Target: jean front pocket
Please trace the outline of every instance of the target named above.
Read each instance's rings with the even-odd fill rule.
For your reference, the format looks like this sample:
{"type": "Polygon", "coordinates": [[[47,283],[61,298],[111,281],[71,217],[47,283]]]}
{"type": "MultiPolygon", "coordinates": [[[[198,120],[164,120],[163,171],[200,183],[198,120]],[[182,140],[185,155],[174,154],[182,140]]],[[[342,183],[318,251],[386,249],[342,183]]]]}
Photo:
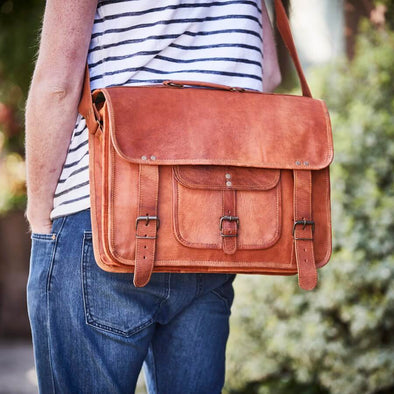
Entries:
{"type": "Polygon", "coordinates": [[[31,235],[32,244],[31,242],[30,267],[30,277],[35,275],[37,270],[42,271],[41,275],[48,269],[52,262],[55,250],[57,235],[56,233],[45,234],[33,233],[31,235]]]}
{"type": "Polygon", "coordinates": [[[82,266],[83,294],[84,298],[86,323],[98,329],[110,332],[119,335],[129,337],[152,324],[160,306],[169,296],[169,275],[162,273],[153,274],[150,282],[144,288],[136,288],[133,284],[133,274],[112,273],[104,271],[97,265],[94,258],[91,232],[85,232],[84,236],[82,266]]]}
{"type": "Polygon", "coordinates": [[[35,326],[44,319],[42,314],[45,313],[46,299],[46,295],[49,285],[49,279],[55,254],[57,241],[57,233],[45,234],[32,233],[31,238],[32,242],[31,246],[30,263],[29,275],[27,285],[27,303],[29,316],[33,331],[35,326]]]}

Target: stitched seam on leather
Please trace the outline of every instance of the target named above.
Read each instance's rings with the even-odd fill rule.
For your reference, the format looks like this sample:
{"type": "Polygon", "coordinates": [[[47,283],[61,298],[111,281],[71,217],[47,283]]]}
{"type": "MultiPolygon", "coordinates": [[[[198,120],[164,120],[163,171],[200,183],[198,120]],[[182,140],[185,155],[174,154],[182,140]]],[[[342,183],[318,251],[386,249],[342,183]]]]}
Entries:
{"type": "MultiPolygon", "coordinates": [[[[221,193],[221,198],[222,216],[226,215],[225,214],[225,190],[222,190],[221,193]]],[[[225,245],[225,241],[223,237],[222,236],[221,243],[221,248],[223,251],[224,253],[225,245]]]]}
{"type": "MultiPolygon", "coordinates": [[[[138,199],[137,216],[140,216],[140,210],[142,197],[141,188],[141,164],[139,167],[138,182],[137,191],[138,195],[138,199]]],[[[134,274],[136,275],[138,269],[137,256],[139,256],[140,252],[139,253],[140,247],[140,241],[139,243],[137,238],[135,244],[135,255],[134,274]]],[[[137,229],[136,234],[137,236],[138,231],[137,229]]]]}
{"type": "MultiPolygon", "coordinates": [[[[102,204],[106,210],[102,216],[102,228],[103,234],[101,234],[102,246],[106,255],[109,259],[117,261],[116,257],[113,254],[110,242],[107,236],[109,231],[110,235],[114,232],[111,227],[113,223],[109,223],[110,209],[111,200],[113,192],[108,184],[109,180],[109,173],[112,169],[113,166],[103,165],[102,168],[102,191],[101,189],[102,197],[102,204]]],[[[101,141],[102,149],[102,154],[108,164],[109,162],[109,157],[111,153],[116,154],[111,143],[111,137],[112,129],[115,125],[113,116],[113,112],[109,110],[112,105],[110,98],[110,96],[105,94],[107,91],[103,89],[108,105],[106,115],[110,118],[109,125],[109,129],[107,133],[103,132],[101,141]]]]}
{"type": "MultiPolygon", "coordinates": [[[[116,252],[114,242],[115,232],[113,215],[114,217],[115,201],[114,202],[115,195],[114,190],[116,182],[116,160],[117,154],[111,143],[111,133],[109,130],[103,139],[106,142],[101,141],[103,151],[108,161],[110,155],[112,159],[112,165],[102,166],[102,188],[101,195],[102,193],[103,206],[107,208],[103,216],[102,214],[104,233],[106,226],[109,230],[109,241],[106,236],[102,236],[102,244],[105,252],[108,258],[116,262],[115,265],[119,264],[125,267],[134,267],[134,261],[130,261],[130,259],[124,259],[120,254],[116,252]],[[112,183],[109,186],[108,175],[105,177],[104,169],[111,172],[112,183]],[[104,179],[107,179],[107,183],[104,183],[104,179]]],[[[101,264],[108,267],[107,261],[101,264]]],[[[109,127],[113,127],[114,123],[111,123],[109,127]]]]}
{"type": "Polygon", "coordinates": [[[115,195],[114,190],[116,186],[116,161],[114,149],[113,148],[109,151],[111,151],[112,162],[111,171],[112,187],[110,187],[110,194],[111,192],[109,210],[108,214],[107,212],[108,220],[110,220],[110,247],[109,249],[113,252],[114,256],[116,254],[114,246],[114,217],[115,195]]]}
{"type": "Polygon", "coordinates": [[[307,166],[302,164],[295,167],[294,165],[286,164],[282,162],[251,162],[242,162],[235,160],[221,160],[213,158],[203,159],[162,159],[158,158],[153,162],[148,159],[146,160],[128,157],[125,154],[117,152],[120,156],[127,161],[135,164],[156,165],[188,165],[192,164],[199,165],[219,165],[223,166],[246,167],[252,167],[262,169],[286,169],[293,170],[297,169],[318,170],[325,168],[329,165],[325,162],[320,165],[314,165],[310,164],[307,166]]]}
{"type": "MultiPolygon", "coordinates": [[[[235,267],[236,270],[239,264],[244,264],[246,268],[258,271],[260,268],[262,273],[267,267],[275,269],[277,268],[281,269],[283,268],[291,270],[296,270],[291,264],[291,262],[281,263],[283,262],[270,261],[270,262],[234,260],[216,260],[210,259],[208,260],[196,260],[192,261],[186,260],[157,260],[156,263],[157,268],[161,268],[164,270],[168,269],[172,269],[176,270],[180,267],[197,267],[200,265],[206,265],[210,266],[211,262],[212,263],[216,264],[215,268],[231,267],[235,267]]],[[[219,272],[217,269],[215,272],[219,272]]]]}
{"type": "MultiPolygon", "coordinates": [[[[208,184],[194,183],[189,179],[181,174],[182,171],[179,166],[174,166],[175,171],[174,175],[177,181],[183,186],[187,188],[193,189],[226,190],[229,188],[226,186],[208,184]]],[[[267,184],[255,186],[239,185],[233,183],[232,189],[237,190],[267,190],[271,189],[275,187],[279,181],[280,177],[280,170],[278,169],[273,180],[267,184]]],[[[254,168],[261,171],[265,169],[264,168],[254,168]]],[[[242,169],[242,166],[236,168],[242,169]]]]}
{"type": "MultiPolygon", "coordinates": [[[[283,165],[283,163],[276,162],[263,162],[265,163],[257,162],[243,162],[228,160],[206,159],[157,159],[155,163],[146,162],[138,159],[134,159],[126,157],[122,157],[128,161],[137,164],[158,165],[172,165],[176,166],[181,165],[186,165],[194,163],[197,165],[218,166],[248,167],[252,168],[263,169],[270,169],[274,170],[285,169],[295,170],[298,169],[319,170],[327,167],[328,163],[320,166],[306,165],[301,164],[296,167],[293,165],[283,165]]],[[[328,156],[326,153],[326,159],[328,156]]]]}
{"type": "Polygon", "coordinates": [[[324,113],[326,122],[325,121],[326,126],[326,130],[327,142],[328,149],[326,157],[326,161],[328,161],[327,165],[324,168],[328,167],[331,163],[333,159],[333,150],[332,133],[332,129],[331,122],[326,104],[321,100],[317,100],[319,101],[324,113]]]}
{"type": "MultiPolygon", "coordinates": [[[[272,274],[279,274],[284,272],[290,275],[297,274],[297,269],[290,260],[286,263],[276,262],[247,261],[211,260],[197,260],[193,261],[177,260],[155,260],[155,272],[173,273],[186,272],[190,272],[190,269],[201,269],[201,266],[206,266],[207,270],[203,272],[222,273],[249,273],[252,271],[253,273],[272,274]],[[241,264],[243,267],[239,268],[241,264]]],[[[109,272],[128,273],[133,272],[133,268],[129,266],[123,265],[109,272]]],[[[106,269],[108,266],[104,266],[106,269]]]]}
{"type": "MultiPolygon", "coordinates": [[[[103,139],[102,154],[105,161],[103,165],[102,187],[101,194],[102,192],[102,205],[101,209],[106,209],[102,218],[103,228],[102,240],[105,252],[108,256],[111,256],[107,233],[109,225],[109,211],[108,211],[110,196],[107,194],[111,192],[108,187],[109,179],[109,174],[111,170],[106,164],[108,162],[111,149],[110,141],[110,134],[106,133],[103,139]]],[[[111,129],[112,124],[108,125],[111,129]]]]}
{"type": "Polygon", "coordinates": [[[326,171],[324,178],[326,184],[326,188],[327,190],[328,188],[329,192],[328,194],[325,193],[326,198],[325,205],[328,209],[326,209],[326,215],[327,221],[329,228],[328,234],[329,236],[329,242],[324,242],[324,247],[326,251],[326,253],[322,260],[318,262],[316,260],[316,268],[320,268],[327,264],[330,258],[331,254],[331,249],[330,245],[332,242],[332,226],[330,218],[331,218],[330,194],[330,186],[329,171],[328,169],[324,170],[326,171]]]}
{"type": "MultiPolygon", "coordinates": [[[[94,239],[93,245],[94,247],[94,252],[99,258],[97,260],[101,263],[101,251],[98,245],[102,245],[100,238],[102,234],[102,222],[100,227],[99,227],[97,219],[101,213],[97,211],[97,207],[100,207],[98,193],[96,193],[96,188],[95,177],[90,177],[90,183],[91,203],[91,207],[92,213],[91,217],[92,223],[92,229],[97,231],[92,231],[94,239]]],[[[96,135],[89,134],[89,160],[90,170],[88,171],[93,171],[95,161],[97,146],[100,142],[95,142],[95,138],[99,137],[96,135]]],[[[100,173],[95,172],[96,176],[103,177],[103,169],[101,169],[100,173]]]]}
{"type": "Polygon", "coordinates": [[[309,204],[308,210],[311,216],[308,218],[312,220],[314,216],[313,214],[312,199],[313,188],[312,187],[312,173],[310,170],[308,178],[308,189],[310,192],[309,196],[308,197],[308,206],[309,204]]]}

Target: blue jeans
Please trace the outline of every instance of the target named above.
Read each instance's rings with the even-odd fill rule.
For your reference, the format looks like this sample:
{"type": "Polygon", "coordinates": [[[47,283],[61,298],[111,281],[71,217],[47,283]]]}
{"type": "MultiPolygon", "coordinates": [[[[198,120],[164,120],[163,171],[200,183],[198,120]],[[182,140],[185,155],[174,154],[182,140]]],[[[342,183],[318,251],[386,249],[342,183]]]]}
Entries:
{"type": "Polygon", "coordinates": [[[220,393],[224,383],[226,344],[229,332],[229,318],[233,295],[232,281],[235,275],[219,274],[183,274],[155,273],[146,287],[134,288],[132,274],[107,273],[96,265],[93,254],[90,214],[89,210],[54,220],[52,235],[33,234],[28,289],[28,309],[32,332],[36,366],[41,393],[133,393],[142,364],[149,393],[191,394],[220,393]]]}

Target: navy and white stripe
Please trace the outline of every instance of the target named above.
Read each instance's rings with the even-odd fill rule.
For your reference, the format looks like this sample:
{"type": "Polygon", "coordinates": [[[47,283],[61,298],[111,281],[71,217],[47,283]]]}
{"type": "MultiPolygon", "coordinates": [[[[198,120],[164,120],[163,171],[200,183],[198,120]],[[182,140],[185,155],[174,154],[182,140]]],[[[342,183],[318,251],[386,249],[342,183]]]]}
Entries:
{"type": "MultiPolygon", "coordinates": [[[[158,84],[168,79],[202,81],[263,91],[261,7],[260,0],[164,0],[156,3],[146,0],[99,0],[89,49],[88,58],[92,89],[120,85],[141,85],[158,84]]],[[[84,119],[78,116],[65,163],[55,192],[54,207],[51,216],[53,218],[74,213],[89,207],[88,135],[84,119]]]]}

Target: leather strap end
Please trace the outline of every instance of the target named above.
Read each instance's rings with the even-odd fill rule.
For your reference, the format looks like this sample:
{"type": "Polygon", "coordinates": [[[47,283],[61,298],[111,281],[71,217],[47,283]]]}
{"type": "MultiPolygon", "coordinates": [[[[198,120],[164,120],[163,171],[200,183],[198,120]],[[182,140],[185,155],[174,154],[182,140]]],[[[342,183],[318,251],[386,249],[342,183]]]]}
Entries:
{"type": "Polygon", "coordinates": [[[93,106],[91,93],[90,82],[89,69],[87,64],[86,64],[83,84],[80,102],[78,108],[79,113],[85,118],[89,117],[89,112],[93,111],[92,110],[92,106],[93,106]]]}
{"type": "Polygon", "coordinates": [[[296,247],[298,275],[298,281],[299,287],[305,290],[313,290],[316,286],[318,282],[318,275],[313,256],[313,249],[311,241],[301,241],[296,241],[296,247]]]}
{"type": "Polygon", "coordinates": [[[133,281],[134,286],[138,288],[139,287],[143,287],[149,283],[152,274],[154,263],[153,259],[151,262],[145,260],[143,264],[136,264],[135,269],[133,281]]]}
{"type": "Polygon", "coordinates": [[[317,271],[315,276],[305,276],[307,275],[301,276],[299,274],[298,281],[299,287],[303,289],[308,291],[312,290],[317,286],[318,278],[317,271]]]}

